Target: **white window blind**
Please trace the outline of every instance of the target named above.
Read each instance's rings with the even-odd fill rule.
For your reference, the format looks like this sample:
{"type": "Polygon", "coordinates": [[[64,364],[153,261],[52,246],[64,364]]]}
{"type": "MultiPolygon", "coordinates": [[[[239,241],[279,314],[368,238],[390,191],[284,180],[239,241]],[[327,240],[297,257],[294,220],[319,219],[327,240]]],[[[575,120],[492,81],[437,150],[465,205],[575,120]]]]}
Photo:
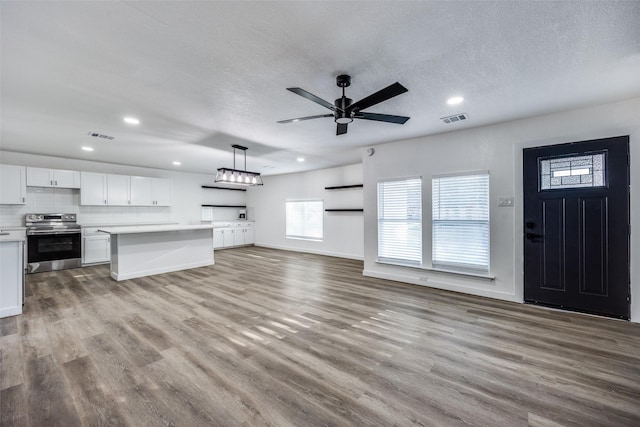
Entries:
{"type": "Polygon", "coordinates": [[[286,201],[286,237],[291,238],[315,240],[323,240],[323,200],[312,200],[310,201],[286,201]]]}
{"type": "Polygon", "coordinates": [[[378,182],[378,260],[383,261],[422,264],[422,251],[421,178],[408,179],[378,182]]]}
{"type": "Polygon", "coordinates": [[[489,272],[489,174],[479,174],[436,177],[432,179],[432,215],[433,241],[432,260],[434,267],[441,266],[485,271],[489,272]]]}

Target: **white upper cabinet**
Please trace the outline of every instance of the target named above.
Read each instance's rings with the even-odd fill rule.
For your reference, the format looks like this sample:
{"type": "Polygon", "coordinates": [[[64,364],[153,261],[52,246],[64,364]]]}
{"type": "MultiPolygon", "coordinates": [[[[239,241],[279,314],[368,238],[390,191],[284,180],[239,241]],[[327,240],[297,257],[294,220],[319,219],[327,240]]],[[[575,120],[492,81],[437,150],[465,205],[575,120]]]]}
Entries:
{"type": "Polygon", "coordinates": [[[27,186],[47,187],[68,188],[80,188],[80,172],[76,171],[28,167],[26,168],[27,178],[27,186]]]}
{"type": "Polygon", "coordinates": [[[80,205],[107,205],[107,175],[103,173],[81,172],[80,205]]]}
{"type": "Polygon", "coordinates": [[[168,179],[152,178],[152,196],[156,206],[171,206],[172,200],[172,181],[168,179]]]}
{"type": "Polygon", "coordinates": [[[98,173],[82,172],[81,201],[82,205],[140,206],[171,206],[171,180],[158,178],[105,174],[98,173]]]}
{"type": "Polygon", "coordinates": [[[154,206],[153,200],[154,201],[152,194],[152,178],[135,176],[132,176],[130,182],[131,204],[137,206],[154,206]]]}
{"type": "Polygon", "coordinates": [[[159,178],[139,177],[135,176],[131,178],[131,204],[138,206],[171,206],[171,180],[159,178]]]}
{"type": "Polygon", "coordinates": [[[26,200],[26,187],[25,166],[4,165],[0,165],[0,204],[12,204],[16,205],[25,204],[26,200]]]}
{"type": "Polygon", "coordinates": [[[131,204],[130,199],[130,176],[107,174],[107,205],[124,206],[131,204]]]}

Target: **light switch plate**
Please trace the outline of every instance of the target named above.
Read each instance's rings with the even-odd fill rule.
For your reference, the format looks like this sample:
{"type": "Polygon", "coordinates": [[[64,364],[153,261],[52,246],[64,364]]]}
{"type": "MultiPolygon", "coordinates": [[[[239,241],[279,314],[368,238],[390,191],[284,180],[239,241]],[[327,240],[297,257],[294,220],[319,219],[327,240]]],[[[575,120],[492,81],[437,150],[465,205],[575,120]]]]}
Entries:
{"type": "Polygon", "coordinates": [[[513,207],[514,205],[514,198],[512,197],[499,197],[498,200],[498,206],[501,207],[513,207]]]}

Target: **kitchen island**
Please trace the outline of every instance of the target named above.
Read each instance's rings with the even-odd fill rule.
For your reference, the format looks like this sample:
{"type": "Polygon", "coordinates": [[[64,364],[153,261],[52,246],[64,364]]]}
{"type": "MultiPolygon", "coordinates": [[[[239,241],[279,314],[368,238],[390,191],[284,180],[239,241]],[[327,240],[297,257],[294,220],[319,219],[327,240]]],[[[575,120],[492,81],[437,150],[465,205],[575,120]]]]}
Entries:
{"type": "Polygon", "coordinates": [[[111,269],[110,276],[117,281],[212,265],[214,264],[214,258],[212,246],[213,230],[212,225],[150,225],[146,226],[109,227],[99,228],[98,232],[110,234],[111,269]]]}

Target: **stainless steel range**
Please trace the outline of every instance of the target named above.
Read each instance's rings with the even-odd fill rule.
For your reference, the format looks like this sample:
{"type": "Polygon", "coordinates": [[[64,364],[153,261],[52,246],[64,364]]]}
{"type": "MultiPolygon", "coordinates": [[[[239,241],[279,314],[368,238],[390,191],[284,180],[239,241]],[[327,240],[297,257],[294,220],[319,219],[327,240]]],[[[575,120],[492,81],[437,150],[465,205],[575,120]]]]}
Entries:
{"type": "Polygon", "coordinates": [[[26,214],[25,220],[27,239],[27,273],[33,273],[81,267],[81,227],[76,222],[76,213],[63,214],[53,213],[51,214],[26,214]]]}

